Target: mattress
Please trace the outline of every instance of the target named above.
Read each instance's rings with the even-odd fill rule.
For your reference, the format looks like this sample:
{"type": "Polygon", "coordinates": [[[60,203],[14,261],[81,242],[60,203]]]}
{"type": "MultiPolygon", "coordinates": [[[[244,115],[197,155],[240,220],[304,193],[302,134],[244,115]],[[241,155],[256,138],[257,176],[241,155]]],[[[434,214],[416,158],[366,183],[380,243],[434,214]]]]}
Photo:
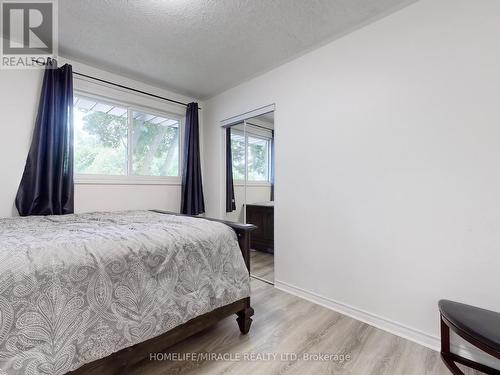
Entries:
{"type": "Polygon", "coordinates": [[[246,297],[250,295],[249,276],[234,231],[224,224],[201,219],[163,214],[146,211],[130,211],[57,216],[0,219],[0,374],[63,374],[112,353],[162,334],[198,316],[246,297]]]}

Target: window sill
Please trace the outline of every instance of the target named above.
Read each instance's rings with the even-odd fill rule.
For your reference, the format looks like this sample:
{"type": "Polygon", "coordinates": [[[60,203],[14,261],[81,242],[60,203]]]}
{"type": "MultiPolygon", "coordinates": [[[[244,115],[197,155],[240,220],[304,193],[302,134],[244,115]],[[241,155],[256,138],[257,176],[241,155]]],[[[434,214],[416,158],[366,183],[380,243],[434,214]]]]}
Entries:
{"type": "Polygon", "coordinates": [[[181,185],[181,181],[180,177],[156,177],[134,176],[110,176],[88,175],[79,175],[74,177],[74,183],[77,185],[172,185],[179,186],[181,185]]]}
{"type": "Polygon", "coordinates": [[[233,182],[234,186],[238,186],[257,187],[270,187],[273,185],[269,182],[265,182],[265,181],[260,182],[254,181],[248,181],[245,185],[245,182],[239,181],[235,181],[233,182]]]}

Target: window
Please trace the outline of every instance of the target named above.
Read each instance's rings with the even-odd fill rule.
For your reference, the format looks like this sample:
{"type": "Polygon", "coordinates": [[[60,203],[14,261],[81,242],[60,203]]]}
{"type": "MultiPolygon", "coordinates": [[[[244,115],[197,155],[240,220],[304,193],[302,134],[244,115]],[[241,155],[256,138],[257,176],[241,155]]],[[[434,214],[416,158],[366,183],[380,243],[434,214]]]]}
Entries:
{"type": "Polygon", "coordinates": [[[235,131],[232,131],[231,136],[232,159],[233,169],[233,180],[245,180],[245,176],[246,172],[245,167],[245,139],[244,135],[236,133],[235,131]]]}
{"type": "Polygon", "coordinates": [[[142,112],[133,111],[132,144],[132,171],[134,175],[149,176],[179,176],[179,121],[142,112]]]}
{"type": "Polygon", "coordinates": [[[270,182],[270,164],[271,142],[271,138],[261,136],[253,135],[247,132],[246,138],[243,132],[233,130],[231,134],[232,159],[233,165],[233,178],[235,181],[240,180],[245,180],[245,175],[247,175],[247,181],[254,182],[270,182]],[[247,146],[245,151],[245,137],[247,146]],[[245,165],[245,159],[247,159],[247,165],[245,165]],[[244,154],[246,150],[247,155],[244,154]]]}
{"type": "Polygon", "coordinates": [[[123,107],[112,105],[81,97],[74,97],[74,139],[75,155],[74,168],[76,174],[127,175],[127,150],[128,128],[127,109],[123,107]]]}
{"type": "Polygon", "coordinates": [[[247,167],[248,181],[269,181],[269,160],[270,140],[268,139],[253,137],[248,135],[247,139],[248,145],[247,144],[248,154],[248,158],[247,156],[248,163],[247,167]]]}
{"type": "Polygon", "coordinates": [[[130,107],[79,95],[75,95],[74,100],[75,156],[75,174],[80,175],[125,176],[178,177],[180,173],[180,119],[175,116],[134,109],[130,107]]]}

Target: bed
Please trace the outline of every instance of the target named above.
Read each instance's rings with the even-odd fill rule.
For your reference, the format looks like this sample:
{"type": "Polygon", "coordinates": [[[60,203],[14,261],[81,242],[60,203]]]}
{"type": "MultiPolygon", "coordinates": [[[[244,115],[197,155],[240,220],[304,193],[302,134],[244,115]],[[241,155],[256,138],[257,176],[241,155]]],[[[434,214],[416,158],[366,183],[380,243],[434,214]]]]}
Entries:
{"type": "Polygon", "coordinates": [[[0,374],[122,374],[147,358],[150,353],[157,352],[235,313],[240,330],[244,335],[249,330],[253,313],[250,303],[249,268],[249,235],[254,226],[197,218],[158,211],[129,211],[57,216],[0,219],[0,374]]]}

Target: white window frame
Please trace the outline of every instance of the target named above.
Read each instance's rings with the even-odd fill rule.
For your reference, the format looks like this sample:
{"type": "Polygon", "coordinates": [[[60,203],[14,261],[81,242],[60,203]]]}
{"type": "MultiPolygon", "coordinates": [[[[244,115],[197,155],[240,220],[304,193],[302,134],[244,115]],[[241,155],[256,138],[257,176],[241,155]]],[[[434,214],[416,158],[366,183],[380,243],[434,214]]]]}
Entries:
{"type": "Polygon", "coordinates": [[[183,160],[183,147],[185,116],[159,109],[150,107],[127,101],[116,99],[82,90],[74,90],[74,96],[87,98],[102,102],[106,104],[114,105],[123,107],[127,109],[127,123],[128,127],[127,138],[127,175],[84,174],[74,174],[74,180],[75,184],[93,184],[120,185],[181,185],[181,179],[183,160]],[[179,121],[179,135],[178,139],[179,161],[179,176],[142,176],[132,174],[132,156],[131,139],[133,128],[133,120],[132,113],[133,111],[146,113],[179,121]]]}
{"type": "Polygon", "coordinates": [[[244,137],[246,149],[245,150],[245,161],[249,160],[248,159],[248,137],[264,140],[266,141],[268,146],[267,155],[267,180],[263,181],[248,180],[248,166],[249,165],[245,164],[245,179],[234,179],[233,183],[236,186],[271,186],[271,176],[272,172],[271,169],[272,167],[271,162],[272,142],[272,138],[261,135],[258,135],[248,130],[244,131],[236,129],[232,129],[230,132],[244,137]]]}

